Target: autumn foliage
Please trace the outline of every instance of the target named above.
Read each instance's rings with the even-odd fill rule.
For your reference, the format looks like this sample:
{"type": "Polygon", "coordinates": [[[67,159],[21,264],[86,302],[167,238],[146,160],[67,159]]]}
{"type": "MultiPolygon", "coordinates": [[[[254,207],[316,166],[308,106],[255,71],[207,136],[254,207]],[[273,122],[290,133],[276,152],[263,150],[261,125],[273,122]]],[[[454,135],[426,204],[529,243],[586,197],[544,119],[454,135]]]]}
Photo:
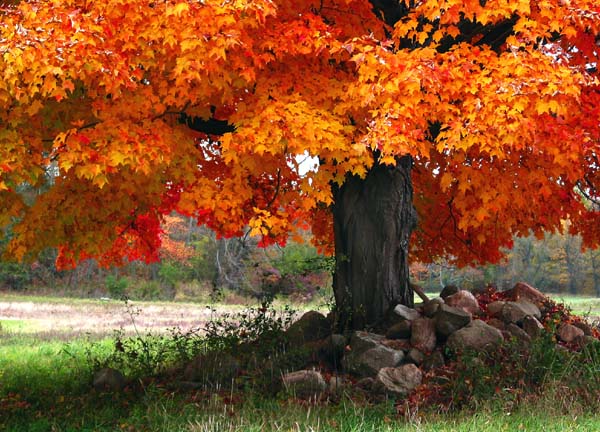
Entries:
{"type": "Polygon", "coordinates": [[[261,236],[264,244],[283,243],[288,235],[311,226],[321,246],[331,245],[331,183],[342,183],[348,175],[364,176],[374,163],[394,164],[399,156],[413,156],[413,179],[419,222],[412,251],[422,260],[445,254],[461,263],[498,260],[500,247],[510,244],[513,234],[559,230],[564,219],[571,219],[571,231],[581,233],[588,247],[600,243],[600,213],[590,210],[600,191],[600,91],[597,68],[600,7],[596,0],[429,0],[414,2],[351,0],[169,0],[89,1],[85,0],[0,1],[0,226],[12,228],[8,253],[17,258],[31,257],[47,246],[60,247],[63,267],[93,255],[106,264],[128,259],[157,259],[163,217],[174,211],[191,216],[225,236],[248,234],[261,236]],[[309,155],[319,160],[319,167],[301,175],[297,155],[309,155]],[[28,203],[18,189],[24,183],[44,191],[28,203]]]}

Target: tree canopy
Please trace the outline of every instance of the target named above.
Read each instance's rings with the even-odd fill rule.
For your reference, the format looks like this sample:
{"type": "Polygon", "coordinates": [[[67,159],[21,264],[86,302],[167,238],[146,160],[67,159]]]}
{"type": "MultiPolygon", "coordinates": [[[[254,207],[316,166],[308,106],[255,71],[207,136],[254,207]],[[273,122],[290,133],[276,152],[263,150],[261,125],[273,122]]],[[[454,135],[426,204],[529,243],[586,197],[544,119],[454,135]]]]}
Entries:
{"type": "Polygon", "coordinates": [[[196,218],[222,235],[260,235],[264,244],[284,242],[289,234],[311,227],[318,243],[325,248],[331,245],[332,186],[353,175],[364,177],[374,164],[394,164],[404,155],[412,155],[415,206],[420,219],[411,250],[422,261],[443,254],[461,263],[498,260],[501,246],[510,245],[513,236],[557,230],[566,218],[588,247],[600,243],[600,213],[589,205],[600,201],[600,91],[597,68],[600,30],[600,7],[596,0],[425,0],[421,1],[363,0],[108,0],[97,2],[84,0],[0,1],[0,226],[11,227],[7,253],[20,259],[34,256],[46,246],[60,247],[59,264],[69,266],[86,257],[97,257],[106,265],[127,258],[155,260],[160,242],[160,218],[174,210],[196,218]],[[319,166],[301,175],[298,156],[318,158],[319,166]],[[24,183],[39,189],[36,199],[28,199],[19,189],[24,183]]]}

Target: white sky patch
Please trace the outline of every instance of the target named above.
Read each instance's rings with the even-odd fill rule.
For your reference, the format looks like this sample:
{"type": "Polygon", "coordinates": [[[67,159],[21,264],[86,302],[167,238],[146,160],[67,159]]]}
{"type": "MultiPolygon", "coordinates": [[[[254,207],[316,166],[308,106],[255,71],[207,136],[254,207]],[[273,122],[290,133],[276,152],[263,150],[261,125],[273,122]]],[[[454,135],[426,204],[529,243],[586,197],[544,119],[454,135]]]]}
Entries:
{"type": "Polygon", "coordinates": [[[319,161],[317,157],[311,156],[308,152],[304,152],[304,154],[296,155],[295,159],[297,163],[298,173],[301,176],[305,176],[309,172],[317,172],[319,165],[319,161]]]}

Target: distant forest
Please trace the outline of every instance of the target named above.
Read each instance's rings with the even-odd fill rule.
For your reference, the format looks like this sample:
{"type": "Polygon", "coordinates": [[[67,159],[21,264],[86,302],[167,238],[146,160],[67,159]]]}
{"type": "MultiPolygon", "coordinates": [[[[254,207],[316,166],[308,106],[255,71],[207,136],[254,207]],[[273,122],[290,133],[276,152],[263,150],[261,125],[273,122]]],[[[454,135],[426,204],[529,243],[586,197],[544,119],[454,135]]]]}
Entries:
{"type": "MultiPolygon", "coordinates": [[[[331,301],[331,277],[334,266],[333,259],[319,254],[310,244],[310,233],[284,246],[258,247],[257,241],[250,237],[245,238],[219,239],[210,231],[179,215],[172,215],[165,219],[160,260],[156,263],[130,262],[119,268],[100,268],[94,260],[85,261],[73,270],[59,271],[55,266],[56,250],[49,249],[32,263],[16,263],[0,261],[0,289],[63,294],[86,297],[127,297],[137,299],[167,299],[201,301],[218,298],[233,302],[248,297],[259,298],[266,295],[288,297],[294,301],[331,301]]],[[[493,283],[500,289],[509,288],[519,281],[525,281],[545,292],[596,296],[600,298],[600,250],[582,251],[581,238],[565,234],[547,234],[542,238],[529,237],[515,238],[513,248],[506,251],[506,259],[499,264],[459,268],[447,260],[437,260],[432,263],[411,263],[411,279],[429,292],[437,292],[446,285],[456,285],[467,290],[493,283]]]]}

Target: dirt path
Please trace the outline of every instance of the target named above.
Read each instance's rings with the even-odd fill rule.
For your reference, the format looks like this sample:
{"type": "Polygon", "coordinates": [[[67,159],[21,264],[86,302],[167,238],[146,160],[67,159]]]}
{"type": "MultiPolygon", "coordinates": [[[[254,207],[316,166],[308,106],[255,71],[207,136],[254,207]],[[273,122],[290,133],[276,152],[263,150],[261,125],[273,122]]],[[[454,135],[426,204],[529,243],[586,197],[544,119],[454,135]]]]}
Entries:
{"type": "MultiPolygon", "coordinates": [[[[35,334],[38,336],[59,339],[88,335],[95,337],[111,334],[114,330],[122,329],[129,334],[137,331],[141,333],[166,331],[170,328],[177,327],[184,331],[201,327],[216,314],[211,309],[199,304],[161,303],[157,304],[131,302],[128,308],[123,302],[112,301],[68,302],[44,302],[20,300],[16,301],[4,300],[0,297],[0,320],[18,320],[19,332],[35,334]]],[[[235,311],[235,306],[228,310],[220,305],[218,314],[235,311]]]]}

